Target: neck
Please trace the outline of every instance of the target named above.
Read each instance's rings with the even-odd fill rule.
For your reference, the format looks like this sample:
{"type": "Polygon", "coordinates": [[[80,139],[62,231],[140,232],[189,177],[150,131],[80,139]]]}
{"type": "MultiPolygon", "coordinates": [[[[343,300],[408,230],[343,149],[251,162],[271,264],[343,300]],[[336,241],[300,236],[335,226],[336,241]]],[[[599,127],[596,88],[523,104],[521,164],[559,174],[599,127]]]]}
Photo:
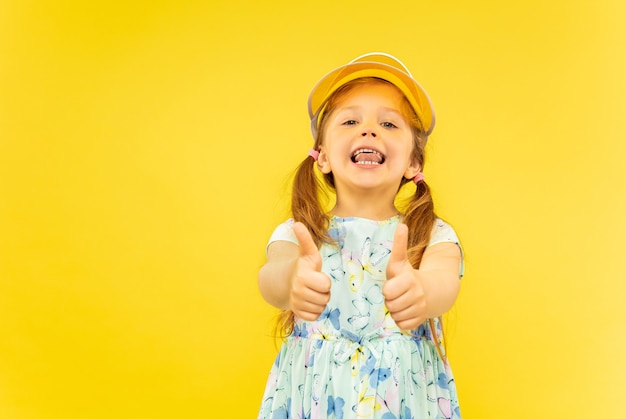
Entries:
{"type": "Polygon", "coordinates": [[[392,201],[386,201],[375,195],[370,198],[368,197],[359,197],[359,199],[352,200],[340,199],[338,195],[335,207],[331,210],[331,214],[340,217],[356,217],[380,221],[384,220],[399,214],[392,201]]]}

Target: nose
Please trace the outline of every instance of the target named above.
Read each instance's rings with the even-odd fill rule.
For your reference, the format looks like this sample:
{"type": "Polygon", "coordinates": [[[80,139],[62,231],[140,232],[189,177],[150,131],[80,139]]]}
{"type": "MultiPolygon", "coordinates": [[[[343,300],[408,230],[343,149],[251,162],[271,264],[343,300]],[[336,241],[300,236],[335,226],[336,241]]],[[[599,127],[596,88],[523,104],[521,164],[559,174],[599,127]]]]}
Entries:
{"type": "Polygon", "coordinates": [[[361,135],[364,137],[370,136],[374,138],[378,137],[376,131],[372,128],[365,128],[362,133],[361,135]]]}

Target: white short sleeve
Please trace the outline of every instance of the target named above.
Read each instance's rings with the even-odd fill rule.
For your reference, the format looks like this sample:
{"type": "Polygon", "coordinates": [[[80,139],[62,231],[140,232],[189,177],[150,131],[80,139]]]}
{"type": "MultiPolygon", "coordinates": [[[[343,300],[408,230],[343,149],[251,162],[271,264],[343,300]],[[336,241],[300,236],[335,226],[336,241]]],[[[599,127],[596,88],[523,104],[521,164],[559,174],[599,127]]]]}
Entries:
{"type": "Polygon", "coordinates": [[[431,237],[428,246],[431,246],[440,243],[448,242],[456,244],[459,248],[461,252],[461,263],[459,275],[461,279],[464,274],[464,255],[463,250],[457,235],[453,228],[449,224],[438,218],[435,220],[435,224],[431,233],[431,237]]]}
{"type": "Polygon", "coordinates": [[[299,246],[299,243],[293,231],[294,220],[291,218],[277,226],[270,238],[267,245],[268,247],[272,242],[279,241],[288,241],[293,243],[299,246]]]}

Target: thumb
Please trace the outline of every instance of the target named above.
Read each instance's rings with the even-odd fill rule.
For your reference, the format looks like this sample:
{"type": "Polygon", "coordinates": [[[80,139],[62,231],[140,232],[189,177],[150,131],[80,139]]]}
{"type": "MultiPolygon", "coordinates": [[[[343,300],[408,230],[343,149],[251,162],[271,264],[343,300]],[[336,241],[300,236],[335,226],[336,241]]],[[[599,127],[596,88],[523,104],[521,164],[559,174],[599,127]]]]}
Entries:
{"type": "Polygon", "coordinates": [[[309,231],[302,222],[296,222],[293,226],[293,230],[298,241],[300,246],[300,255],[307,258],[313,262],[314,262],[316,269],[321,269],[321,259],[318,248],[313,239],[309,231]]]}
{"type": "Polygon", "coordinates": [[[408,258],[407,250],[408,244],[408,227],[404,224],[399,224],[395,231],[390,255],[387,267],[387,278],[393,277],[395,272],[399,267],[398,265],[404,263],[408,258]]]}

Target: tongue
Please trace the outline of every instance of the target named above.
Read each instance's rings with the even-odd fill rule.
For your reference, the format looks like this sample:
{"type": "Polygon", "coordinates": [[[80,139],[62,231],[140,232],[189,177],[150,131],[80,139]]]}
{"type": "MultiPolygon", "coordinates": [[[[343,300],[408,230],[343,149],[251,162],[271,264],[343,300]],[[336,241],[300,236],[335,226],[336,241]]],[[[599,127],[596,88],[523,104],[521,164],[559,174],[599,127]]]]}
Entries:
{"type": "Polygon", "coordinates": [[[354,158],[355,162],[372,162],[381,163],[382,161],[381,157],[377,154],[373,153],[360,153],[354,158]]]}

